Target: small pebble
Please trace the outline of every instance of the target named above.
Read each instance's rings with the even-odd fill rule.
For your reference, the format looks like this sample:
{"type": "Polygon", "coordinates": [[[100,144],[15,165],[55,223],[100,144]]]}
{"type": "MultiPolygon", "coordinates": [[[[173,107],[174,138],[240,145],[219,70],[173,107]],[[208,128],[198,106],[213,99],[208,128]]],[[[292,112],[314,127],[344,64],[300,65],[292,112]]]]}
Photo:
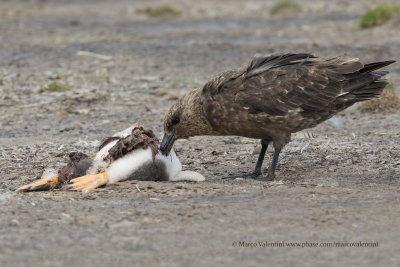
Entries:
{"type": "Polygon", "coordinates": [[[184,184],[176,184],[175,187],[177,189],[190,189],[190,187],[188,185],[184,184]]]}

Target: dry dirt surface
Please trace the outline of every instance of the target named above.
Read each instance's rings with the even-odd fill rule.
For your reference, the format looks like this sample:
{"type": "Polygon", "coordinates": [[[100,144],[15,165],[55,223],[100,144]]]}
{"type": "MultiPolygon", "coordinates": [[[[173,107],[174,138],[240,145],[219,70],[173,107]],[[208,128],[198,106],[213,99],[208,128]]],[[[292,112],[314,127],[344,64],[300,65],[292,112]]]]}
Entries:
{"type": "MultiPolygon", "coordinates": [[[[222,180],[223,175],[251,171],[258,156],[252,153],[258,141],[244,138],[196,137],[176,143],[175,147],[185,168],[199,172],[207,178],[203,183],[185,183],[126,181],[87,193],[56,190],[48,192],[16,193],[14,189],[28,182],[44,167],[58,167],[66,163],[69,151],[81,151],[94,155],[96,141],[139,120],[162,137],[162,120],[170,105],[190,89],[201,86],[215,74],[248,62],[255,53],[298,52],[312,52],[322,56],[345,54],[356,56],[367,62],[377,60],[400,59],[399,18],[379,27],[366,30],[357,29],[357,18],[368,8],[379,1],[297,1],[304,8],[300,13],[271,16],[269,12],[273,1],[194,1],[172,0],[167,2],[181,13],[175,17],[157,18],[147,16],[146,10],[159,4],[155,1],[45,1],[0,1],[0,266],[323,266],[400,266],[400,248],[400,150],[399,113],[388,115],[370,115],[361,113],[357,105],[313,129],[293,135],[293,140],[282,152],[274,183],[251,180],[222,180]],[[37,92],[53,81],[62,86],[62,92],[37,92]],[[371,242],[372,247],[358,247],[359,242],[371,242]]],[[[400,63],[388,67],[391,72],[388,78],[395,86],[400,84],[400,63]]],[[[263,172],[267,169],[272,154],[268,153],[263,172]]]]}

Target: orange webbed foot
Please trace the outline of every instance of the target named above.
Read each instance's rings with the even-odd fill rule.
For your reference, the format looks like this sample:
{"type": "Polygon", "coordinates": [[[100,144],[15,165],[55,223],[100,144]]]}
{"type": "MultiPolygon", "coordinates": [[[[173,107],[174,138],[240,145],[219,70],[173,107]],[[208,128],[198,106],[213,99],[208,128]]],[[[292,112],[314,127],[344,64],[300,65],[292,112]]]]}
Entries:
{"type": "Polygon", "coordinates": [[[81,191],[83,192],[87,192],[94,189],[99,187],[108,183],[109,180],[106,173],[105,172],[97,174],[83,176],[70,180],[70,184],[67,188],[71,190],[81,191]]]}
{"type": "Polygon", "coordinates": [[[39,179],[38,181],[25,185],[17,189],[16,191],[20,191],[25,192],[31,191],[50,190],[55,188],[59,182],[59,181],[58,177],[54,176],[51,176],[53,177],[39,179]]]}

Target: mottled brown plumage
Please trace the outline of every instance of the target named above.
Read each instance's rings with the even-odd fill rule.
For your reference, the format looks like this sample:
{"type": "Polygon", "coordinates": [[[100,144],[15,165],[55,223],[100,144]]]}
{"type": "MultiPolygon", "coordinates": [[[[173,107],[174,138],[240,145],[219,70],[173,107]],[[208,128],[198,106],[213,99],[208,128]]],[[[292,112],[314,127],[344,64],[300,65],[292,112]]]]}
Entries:
{"type": "Polygon", "coordinates": [[[69,155],[69,160],[68,164],[64,167],[58,170],[58,178],[59,182],[58,187],[60,187],[64,184],[69,182],[71,179],[82,176],[86,174],[86,172],[92,163],[92,160],[85,154],[81,152],[71,152],[69,155]]]}
{"type": "MultiPolygon", "coordinates": [[[[109,149],[108,154],[103,160],[107,162],[112,162],[126,155],[130,152],[137,149],[141,148],[142,149],[146,149],[150,147],[152,152],[153,158],[153,162],[158,151],[158,147],[159,141],[155,136],[152,130],[146,130],[142,127],[135,127],[132,131],[132,133],[126,137],[118,138],[117,143],[113,147],[109,149]]],[[[106,145],[103,143],[109,140],[111,141],[115,139],[112,139],[109,138],[100,145],[100,149],[106,145]]]]}
{"type": "Polygon", "coordinates": [[[378,62],[364,65],[358,59],[349,57],[319,58],[310,54],[284,54],[267,56],[255,56],[249,65],[239,69],[224,72],[206,83],[203,88],[195,89],[189,92],[174,104],[165,118],[164,125],[165,134],[160,150],[167,154],[175,139],[188,136],[203,135],[234,135],[260,139],[263,145],[255,171],[249,176],[256,177],[261,173],[261,166],[268,143],[272,142],[275,149],[274,159],[268,174],[269,179],[273,179],[276,164],[280,151],[289,141],[292,133],[315,126],[357,102],[378,97],[388,82],[380,79],[388,72],[375,70],[393,63],[394,61],[378,62]]]}

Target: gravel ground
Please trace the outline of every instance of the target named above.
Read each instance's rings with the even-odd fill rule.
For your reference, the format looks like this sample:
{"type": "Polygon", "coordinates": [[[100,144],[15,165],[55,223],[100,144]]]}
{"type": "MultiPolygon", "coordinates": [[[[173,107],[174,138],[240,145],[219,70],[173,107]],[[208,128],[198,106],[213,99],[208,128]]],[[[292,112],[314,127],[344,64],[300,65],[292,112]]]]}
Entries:
{"type": "MultiPolygon", "coordinates": [[[[304,9],[298,14],[269,15],[272,1],[203,1],[191,2],[180,0],[169,1],[181,14],[175,18],[153,18],[146,15],[146,9],[160,4],[155,1],[61,1],[1,1],[0,7],[0,266],[133,266],[263,266],[268,265],[291,266],[399,266],[400,262],[400,189],[400,140],[399,113],[389,115],[363,114],[357,105],[311,130],[296,134],[281,155],[274,182],[247,180],[221,180],[222,175],[245,172],[253,169],[257,156],[253,152],[258,141],[245,138],[225,137],[198,137],[176,143],[175,147],[186,170],[198,171],[207,178],[204,183],[185,183],[128,181],[101,188],[86,194],[61,190],[33,193],[17,193],[12,190],[31,180],[41,169],[66,164],[68,152],[78,150],[94,155],[94,142],[139,120],[162,137],[162,120],[170,105],[188,90],[201,86],[215,74],[248,62],[255,53],[291,52],[312,52],[322,56],[345,54],[359,57],[364,61],[400,59],[399,19],[394,19],[383,26],[366,30],[357,29],[357,19],[366,9],[380,1],[298,1],[304,9]],[[374,242],[375,247],[328,247],[327,242],[374,242]],[[39,89],[54,81],[63,87],[65,91],[37,93],[39,89]],[[281,241],[282,246],[267,244],[281,241]]],[[[396,85],[400,84],[400,64],[393,64],[388,79],[396,85]]]]}

